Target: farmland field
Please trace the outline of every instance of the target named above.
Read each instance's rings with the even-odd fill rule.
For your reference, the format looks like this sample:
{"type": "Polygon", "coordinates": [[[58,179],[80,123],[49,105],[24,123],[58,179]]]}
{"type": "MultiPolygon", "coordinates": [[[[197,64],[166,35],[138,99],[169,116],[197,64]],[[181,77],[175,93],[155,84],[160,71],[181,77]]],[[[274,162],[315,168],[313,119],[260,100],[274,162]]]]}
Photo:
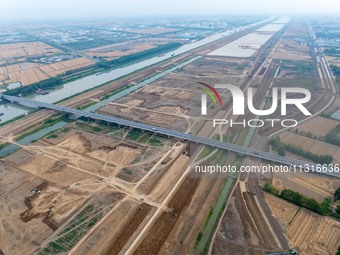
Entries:
{"type": "Polygon", "coordinates": [[[4,82],[8,84],[12,83],[19,82],[24,86],[27,85],[65,73],[70,70],[78,69],[84,67],[92,66],[95,62],[91,60],[84,58],[77,58],[75,59],[67,60],[56,63],[50,64],[45,64],[25,62],[19,64],[9,65],[5,67],[0,67],[0,83],[4,82]]]}

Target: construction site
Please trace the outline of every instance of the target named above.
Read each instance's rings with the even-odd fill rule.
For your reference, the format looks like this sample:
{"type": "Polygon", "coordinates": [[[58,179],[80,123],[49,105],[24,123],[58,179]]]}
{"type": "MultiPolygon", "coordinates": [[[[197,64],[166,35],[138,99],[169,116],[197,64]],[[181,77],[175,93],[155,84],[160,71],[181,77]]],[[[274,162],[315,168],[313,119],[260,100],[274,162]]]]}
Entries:
{"type": "MultiPolygon", "coordinates": [[[[181,139],[152,132],[44,109],[40,110],[0,127],[1,141],[1,153],[8,146],[16,147],[0,159],[0,255],[33,254],[41,255],[56,254],[140,255],[165,254],[185,254],[248,255],[281,254],[326,255],[335,254],[340,243],[340,222],[332,216],[322,216],[265,191],[263,187],[267,182],[279,191],[290,189],[321,202],[331,197],[340,185],[340,180],[326,175],[317,176],[311,173],[275,174],[240,173],[199,176],[192,173],[192,166],[217,164],[244,165],[262,165],[261,159],[218,149],[181,139]],[[42,136],[37,132],[50,128],[42,136]]],[[[282,143],[293,144],[313,153],[331,155],[334,164],[340,163],[340,153],[337,145],[327,143],[324,137],[338,126],[340,121],[319,115],[332,113],[338,95],[332,79],[318,79],[326,76],[329,69],[321,59],[318,46],[313,46],[308,24],[305,19],[281,17],[258,24],[205,45],[171,58],[65,100],[60,105],[94,112],[152,125],[272,153],[278,155],[269,141],[278,137],[282,143]],[[231,83],[244,91],[250,87],[254,89],[254,104],[257,109],[268,103],[264,96],[274,85],[278,88],[300,86],[311,89],[311,100],[304,105],[315,115],[308,119],[293,107],[287,109],[287,118],[296,119],[300,125],[290,129],[261,127],[257,128],[230,127],[212,128],[211,120],[215,118],[250,119],[258,117],[247,110],[244,116],[231,115],[233,103],[228,90],[219,91],[224,104],[220,107],[210,105],[208,116],[201,116],[201,97],[200,82],[210,84],[231,83]]],[[[117,57],[102,46],[86,52],[91,57],[101,53],[110,58],[117,57]]],[[[286,157],[311,162],[308,158],[286,151],[286,157]]],[[[145,29],[139,33],[165,33],[177,30],[145,29]]],[[[282,118],[277,111],[269,117],[282,118]]]]}

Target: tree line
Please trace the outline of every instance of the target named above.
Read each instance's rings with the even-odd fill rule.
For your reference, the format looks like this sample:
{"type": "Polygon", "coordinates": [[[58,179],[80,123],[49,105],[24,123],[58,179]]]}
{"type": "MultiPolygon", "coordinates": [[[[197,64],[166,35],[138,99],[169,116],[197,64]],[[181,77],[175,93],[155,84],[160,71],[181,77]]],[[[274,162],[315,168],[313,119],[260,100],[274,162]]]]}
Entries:
{"type": "Polygon", "coordinates": [[[334,158],[330,155],[321,155],[313,153],[309,151],[307,151],[300,147],[296,146],[292,144],[288,144],[281,142],[279,137],[278,137],[274,139],[271,139],[269,143],[278,154],[285,157],[285,153],[286,149],[288,151],[304,157],[313,161],[314,162],[321,164],[328,164],[332,163],[333,159],[334,158]]]}
{"type": "Polygon", "coordinates": [[[330,65],[332,71],[335,76],[338,77],[340,76],[340,67],[336,65],[330,65]]]}
{"type": "MultiPolygon", "coordinates": [[[[338,205],[334,212],[331,208],[331,200],[330,198],[326,198],[323,202],[319,203],[314,199],[310,198],[292,190],[288,189],[283,189],[281,192],[272,185],[268,183],[265,183],[264,188],[264,190],[281,198],[294,204],[298,206],[303,207],[318,214],[325,216],[332,216],[336,218],[340,219],[340,206],[338,205]]],[[[340,199],[340,188],[337,189],[336,193],[338,192],[337,198],[340,199]]]]}
{"type": "Polygon", "coordinates": [[[37,82],[27,86],[20,87],[4,92],[4,94],[14,96],[20,94],[23,96],[25,96],[34,92],[39,89],[52,89],[62,84],[62,78],[58,76],[59,77],[54,77],[44,80],[37,82]]]}
{"type": "Polygon", "coordinates": [[[99,68],[110,68],[115,67],[121,65],[125,65],[127,64],[147,57],[154,56],[173,50],[181,46],[181,43],[179,43],[173,42],[175,43],[164,44],[166,45],[161,45],[157,47],[140,52],[120,57],[121,58],[114,59],[110,61],[104,61],[97,64],[99,68]]]}
{"type": "Polygon", "coordinates": [[[327,133],[325,137],[325,142],[335,145],[340,146],[340,124],[336,126],[336,128],[327,133]]]}
{"type": "MultiPolygon", "coordinates": [[[[103,61],[94,65],[90,66],[91,68],[98,69],[104,69],[113,68],[121,65],[125,65],[148,57],[161,54],[177,48],[183,44],[177,43],[169,43],[164,45],[163,45],[150,49],[140,52],[121,57],[110,61],[103,61]]],[[[70,70],[61,75],[44,80],[25,86],[6,91],[4,94],[15,96],[21,94],[22,96],[26,96],[29,94],[33,93],[40,88],[41,89],[52,89],[63,84],[62,76],[66,76],[75,73],[88,69],[89,67],[84,67],[74,70],[70,70]]]]}

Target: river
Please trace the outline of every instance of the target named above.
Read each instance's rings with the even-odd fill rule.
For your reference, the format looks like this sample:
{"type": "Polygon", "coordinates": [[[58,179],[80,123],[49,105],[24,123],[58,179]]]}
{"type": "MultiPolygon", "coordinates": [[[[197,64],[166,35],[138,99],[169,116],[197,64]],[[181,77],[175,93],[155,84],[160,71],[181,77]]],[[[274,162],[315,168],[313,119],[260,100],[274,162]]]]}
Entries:
{"type": "MultiPolygon", "coordinates": [[[[139,83],[116,94],[83,110],[88,111],[94,112],[102,107],[107,103],[117,100],[127,95],[132,92],[149,84],[159,79],[172,72],[173,72],[198,59],[202,56],[197,56],[176,66],[168,69],[149,78],[139,83]]],[[[44,128],[17,141],[18,144],[23,145],[27,145],[33,142],[62,127],[68,124],[68,122],[60,121],[49,127],[44,128]]],[[[14,144],[10,144],[0,150],[0,158],[4,157],[20,149],[20,146],[14,144]]]]}
{"type": "MultiPolygon", "coordinates": [[[[101,85],[110,81],[112,81],[141,69],[158,63],[171,58],[180,54],[182,54],[210,43],[235,33],[274,19],[274,16],[265,20],[260,21],[246,26],[240,27],[211,35],[201,40],[188,44],[182,46],[177,49],[160,56],[153,57],[149,59],[123,67],[112,70],[107,72],[99,73],[84,77],[71,82],[66,83],[62,86],[50,91],[50,93],[46,95],[33,94],[29,96],[29,98],[43,102],[54,103],[84,91],[101,85]]],[[[0,112],[3,113],[0,123],[10,120],[18,116],[29,113],[30,109],[13,104],[4,104],[0,106],[0,112]]]]}

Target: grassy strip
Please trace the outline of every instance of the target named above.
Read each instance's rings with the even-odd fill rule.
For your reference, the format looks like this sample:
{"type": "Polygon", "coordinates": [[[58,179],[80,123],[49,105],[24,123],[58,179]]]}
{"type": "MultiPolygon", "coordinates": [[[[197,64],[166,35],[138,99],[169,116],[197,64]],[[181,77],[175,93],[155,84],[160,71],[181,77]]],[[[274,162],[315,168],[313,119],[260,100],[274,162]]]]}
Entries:
{"type": "MultiPolygon", "coordinates": [[[[230,178],[226,178],[225,181],[224,185],[216,201],[214,206],[209,212],[206,219],[204,228],[202,230],[197,236],[194,248],[200,255],[203,255],[208,253],[210,245],[212,241],[212,237],[218,225],[218,223],[226,207],[226,201],[229,196],[233,194],[229,193],[231,192],[233,185],[235,185],[235,181],[234,180],[230,178]],[[198,247],[200,243],[203,236],[203,234],[208,225],[213,219],[215,221],[210,224],[213,224],[213,226],[210,233],[209,234],[209,238],[204,245],[204,249],[203,247],[198,250],[199,248],[198,247]],[[216,213],[218,213],[216,217],[212,218],[212,216],[216,213]],[[225,190],[227,184],[230,188],[227,190],[225,190]],[[223,204],[220,205],[220,203],[223,199],[223,204]]],[[[240,162],[238,158],[235,160],[235,164],[238,168],[240,166],[240,162]]]]}
{"type": "Polygon", "coordinates": [[[99,221],[102,217],[101,208],[97,209],[92,205],[90,205],[85,208],[64,228],[62,232],[58,234],[56,239],[48,243],[46,247],[45,247],[36,254],[38,255],[57,254],[71,250],[74,245],[85,235],[87,231],[99,221]],[[85,223],[83,222],[88,221],[85,223]]]}
{"type": "Polygon", "coordinates": [[[216,164],[220,164],[225,158],[227,155],[227,153],[225,151],[221,150],[218,151],[218,152],[211,156],[210,160],[216,163],[216,164]]]}
{"type": "Polygon", "coordinates": [[[0,144],[0,150],[4,148],[9,145],[11,144],[7,142],[6,143],[0,144]]]}
{"type": "MultiPolygon", "coordinates": [[[[157,136],[152,138],[152,134],[145,132],[141,130],[133,129],[134,130],[129,130],[127,136],[126,134],[126,139],[140,143],[148,144],[152,146],[164,146],[164,144],[157,136]]],[[[108,126],[100,123],[97,123],[98,126],[93,126],[89,125],[85,122],[78,122],[77,120],[76,125],[78,127],[94,133],[100,133],[104,134],[108,132],[112,132],[124,129],[122,129],[116,126],[112,126],[112,125],[108,126]]],[[[121,136],[119,136],[111,135],[115,137],[121,138],[121,136]]],[[[93,122],[92,120],[88,120],[87,122],[93,122]]]]}
{"type": "Polygon", "coordinates": [[[159,139],[151,138],[148,142],[149,145],[154,146],[163,146],[164,145],[159,139]]]}
{"type": "Polygon", "coordinates": [[[288,224],[289,226],[291,224],[299,212],[300,212],[301,208],[300,206],[299,208],[296,212],[291,220],[288,224]]]}
{"type": "Polygon", "coordinates": [[[20,140],[26,137],[39,131],[43,129],[51,126],[60,121],[65,121],[69,122],[70,120],[66,118],[68,117],[61,116],[61,117],[53,119],[48,119],[44,121],[42,125],[25,133],[24,133],[14,139],[17,141],[20,140]]]}
{"type": "Polygon", "coordinates": [[[135,85],[127,85],[125,86],[124,86],[114,90],[111,92],[107,94],[99,100],[101,101],[105,100],[116,94],[121,92],[135,85]]]}
{"type": "Polygon", "coordinates": [[[26,114],[21,114],[23,115],[20,115],[16,117],[2,123],[0,123],[0,127],[15,121],[20,119],[24,117],[25,115],[26,114]]]}
{"type": "Polygon", "coordinates": [[[92,126],[82,122],[78,122],[77,120],[76,125],[77,127],[78,125],[78,127],[87,131],[95,133],[99,133],[103,131],[104,129],[100,127],[92,126]]]}
{"type": "Polygon", "coordinates": [[[129,140],[137,141],[141,136],[142,135],[142,131],[138,130],[130,130],[127,135],[126,138],[131,139],[129,140]]]}
{"type": "MultiPolygon", "coordinates": [[[[215,230],[217,226],[218,222],[222,215],[226,206],[226,203],[224,203],[220,210],[218,214],[217,220],[214,223],[213,230],[211,234],[211,237],[215,230]]],[[[212,241],[211,238],[210,238],[208,242],[205,244],[204,248],[200,253],[200,255],[204,255],[208,253],[211,242],[212,241]]],[[[199,232],[198,236],[197,236],[194,248],[196,248],[201,240],[203,235],[202,232],[199,232]]],[[[205,225],[206,227],[212,215],[214,208],[212,208],[207,217],[205,225]]]]}
{"type": "Polygon", "coordinates": [[[198,158],[201,159],[202,159],[211,154],[211,153],[216,149],[210,146],[205,146],[201,153],[199,154],[198,158]]]}
{"type": "Polygon", "coordinates": [[[79,110],[83,110],[87,108],[96,104],[98,103],[94,101],[91,102],[84,105],[78,106],[77,109],[79,110]]]}
{"type": "Polygon", "coordinates": [[[214,209],[215,208],[211,208],[211,210],[210,210],[205,222],[204,229],[206,227],[213,213],[214,209]]]}
{"type": "Polygon", "coordinates": [[[58,135],[56,134],[52,134],[48,136],[47,135],[47,139],[58,138],[58,135]]]}

